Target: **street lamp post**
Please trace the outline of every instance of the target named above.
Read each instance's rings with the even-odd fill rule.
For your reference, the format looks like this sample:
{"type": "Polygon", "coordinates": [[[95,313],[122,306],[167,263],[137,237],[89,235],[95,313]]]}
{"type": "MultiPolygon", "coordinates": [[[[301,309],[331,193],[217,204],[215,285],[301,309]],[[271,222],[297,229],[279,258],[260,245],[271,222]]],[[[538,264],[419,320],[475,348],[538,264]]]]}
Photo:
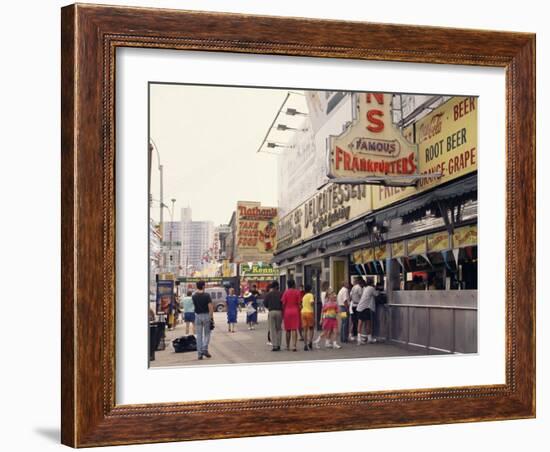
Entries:
{"type": "Polygon", "coordinates": [[[173,254],[173,229],[174,223],[173,219],[174,213],[174,206],[176,201],[175,197],[171,199],[172,204],[172,208],[170,212],[171,217],[170,228],[170,242],[169,247],[171,259],[171,268],[173,274],[177,273],[174,271],[176,266],[174,265],[173,254]]]}
{"type": "MultiPolygon", "coordinates": [[[[157,155],[160,184],[160,210],[159,212],[160,216],[159,220],[160,228],[161,242],[163,238],[163,209],[165,206],[163,202],[163,166],[160,160],[160,154],[158,149],[151,137],[150,139],[149,150],[150,154],[149,159],[150,163],[153,160],[151,156],[153,149],[155,150],[157,155]]],[[[151,174],[149,174],[149,179],[150,181],[151,174]]],[[[148,170],[151,171],[151,169],[148,170]]]]}

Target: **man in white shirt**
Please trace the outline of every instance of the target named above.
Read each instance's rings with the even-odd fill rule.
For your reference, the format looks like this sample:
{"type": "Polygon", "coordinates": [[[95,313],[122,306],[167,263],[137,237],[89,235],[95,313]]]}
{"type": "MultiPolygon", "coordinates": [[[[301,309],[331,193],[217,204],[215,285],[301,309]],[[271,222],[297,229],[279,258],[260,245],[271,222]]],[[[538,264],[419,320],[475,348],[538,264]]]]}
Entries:
{"type": "Polygon", "coordinates": [[[349,328],[349,306],[350,302],[349,283],[344,281],[340,290],[337,295],[337,302],[339,310],[339,318],[340,342],[348,342],[349,328]]]}
{"type": "Polygon", "coordinates": [[[361,276],[354,279],[354,284],[351,290],[350,295],[350,308],[352,324],[352,331],[350,339],[355,341],[357,337],[358,320],[357,312],[357,306],[362,296],[363,288],[365,284],[361,276]]]}
{"type": "Polygon", "coordinates": [[[357,306],[358,324],[358,329],[357,344],[360,345],[365,343],[365,337],[363,335],[363,330],[365,330],[367,343],[373,343],[377,341],[372,336],[372,321],[376,308],[375,296],[377,295],[377,292],[373,285],[373,281],[369,278],[367,281],[366,286],[363,290],[361,298],[357,306]]]}

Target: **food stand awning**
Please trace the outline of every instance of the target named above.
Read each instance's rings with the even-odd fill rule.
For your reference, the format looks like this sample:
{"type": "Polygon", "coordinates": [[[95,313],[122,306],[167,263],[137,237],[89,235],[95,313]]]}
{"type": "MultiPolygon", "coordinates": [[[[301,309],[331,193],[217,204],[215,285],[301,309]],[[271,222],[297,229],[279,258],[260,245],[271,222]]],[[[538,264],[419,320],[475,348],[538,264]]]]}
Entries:
{"type": "Polygon", "coordinates": [[[414,197],[409,198],[389,207],[370,213],[343,227],[335,229],[319,237],[295,246],[274,255],[273,261],[279,263],[285,260],[307,255],[309,253],[318,249],[326,249],[330,246],[344,242],[350,242],[369,233],[371,224],[381,224],[385,221],[410,215],[417,211],[420,216],[425,216],[425,209],[439,201],[448,203],[461,201],[465,199],[475,199],[477,195],[477,172],[458,181],[454,181],[450,183],[414,197]]]}
{"type": "Polygon", "coordinates": [[[455,201],[468,196],[472,197],[473,193],[477,193],[477,172],[459,181],[455,181],[447,185],[436,188],[415,198],[409,198],[399,204],[380,210],[374,214],[375,223],[381,223],[396,218],[407,216],[418,210],[423,210],[427,207],[439,201],[450,202],[455,201]]]}

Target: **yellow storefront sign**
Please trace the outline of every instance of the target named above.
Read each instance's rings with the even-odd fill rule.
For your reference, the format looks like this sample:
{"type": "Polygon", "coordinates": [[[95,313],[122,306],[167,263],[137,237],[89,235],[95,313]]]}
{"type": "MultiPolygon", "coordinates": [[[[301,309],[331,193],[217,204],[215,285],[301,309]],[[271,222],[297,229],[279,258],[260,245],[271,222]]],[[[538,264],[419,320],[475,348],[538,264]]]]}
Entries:
{"type": "Polygon", "coordinates": [[[433,252],[446,250],[450,248],[449,239],[449,234],[445,231],[440,232],[428,235],[427,242],[428,251],[433,252]]]}
{"type": "Polygon", "coordinates": [[[440,172],[442,176],[422,179],[417,187],[400,188],[379,186],[373,188],[373,209],[379,209],[410,196],[417,194],[477,170],[478,151],[477,146],[477,97],[454,97],[415,124],[416,138],[419,147],[418,154],[419,173],[427,175],[440,172]]]}
{"type": "Polygon", "coordinates": [[[395,258],[401,257],[405,256],[405,242],[403,241],[398,241],[400,242],[395,242],[391,244],[391,249],[392,257],[395,258]]]}
{"type": "Polygon", "coordinates": [[[459,248],[467,246],[472,246],[477,244],[477,225],[472,225],[455,229],[453,236],[453,248],[459,248]]]}
{"type": "Polygon", "coordinates": [[[362,250],[358,250],[352,253],[352,260],[354,264],[359,264],[363,263],[362,256],[362,250]]]}
{"type": "Polygon", "coordinates": [[[362,258],[364,263],[374,260],[374,250],[371,248],[364,248],[363,251],[362,258]]]}
{"type": "Polygon", "coordinates": [[[407,240],[407,252],[409,256],[412,256],[426,253],[426,237],[420,237],[416,238],[407,240]]]}
{"type": "Polygon", "coordinates": [[[374,247],[374,254],[375,260],[385,260],[387,256],[387,249],[385,244],[383,245],[374,247]]]}
{"type": "Polygon", "coordinates": [[[372,211],[371,200],[371,186],[367,185],[330,184],[325,187],[279,220],[277,232],[277,252],[291,247],[297,243],[318,236],[372,211]]]}

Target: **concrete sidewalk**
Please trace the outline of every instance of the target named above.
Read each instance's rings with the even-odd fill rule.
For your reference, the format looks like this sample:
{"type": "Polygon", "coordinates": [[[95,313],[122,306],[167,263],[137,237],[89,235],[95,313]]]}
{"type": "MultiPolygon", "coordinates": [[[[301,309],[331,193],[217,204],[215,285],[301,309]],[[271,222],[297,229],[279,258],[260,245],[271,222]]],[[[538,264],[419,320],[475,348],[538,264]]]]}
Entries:
{"type": "MultiPolygon", "coordinates": [[[[209,348],[212,358],[199,361],[196,352],[175,353],[172,344],[172,340],[185,334],[185,326],[180,324],[172,331],[166,331],[166,350],[155,352],[155,361],[150,362],[150,367],[155,368],[159,367],[209,365],[301,361],[340,359],[410,356],[422,355],[422,351],[412,351],[395,345],[383,343],[360,345],[353,343],[343,343],[341,349],[326,349],[322,340],[320,349],[315,349],[311,351],[304,351],[304,342],[298,341],[298,352],[286,351],[285,334],[283,330],[282,350],[278,352],[271,352],[272,347],[267,344],[267,313],[258,313],[258,324],[254,330],[249,330],[245,322],[246,316],[245,311],[238,313],[238,320],[235,333],[228,333],[226,313],[215,313],[215,328],[212,334],[209,348]]],[[[314,332],[316,337],[320,332],[314,332]]]]}

